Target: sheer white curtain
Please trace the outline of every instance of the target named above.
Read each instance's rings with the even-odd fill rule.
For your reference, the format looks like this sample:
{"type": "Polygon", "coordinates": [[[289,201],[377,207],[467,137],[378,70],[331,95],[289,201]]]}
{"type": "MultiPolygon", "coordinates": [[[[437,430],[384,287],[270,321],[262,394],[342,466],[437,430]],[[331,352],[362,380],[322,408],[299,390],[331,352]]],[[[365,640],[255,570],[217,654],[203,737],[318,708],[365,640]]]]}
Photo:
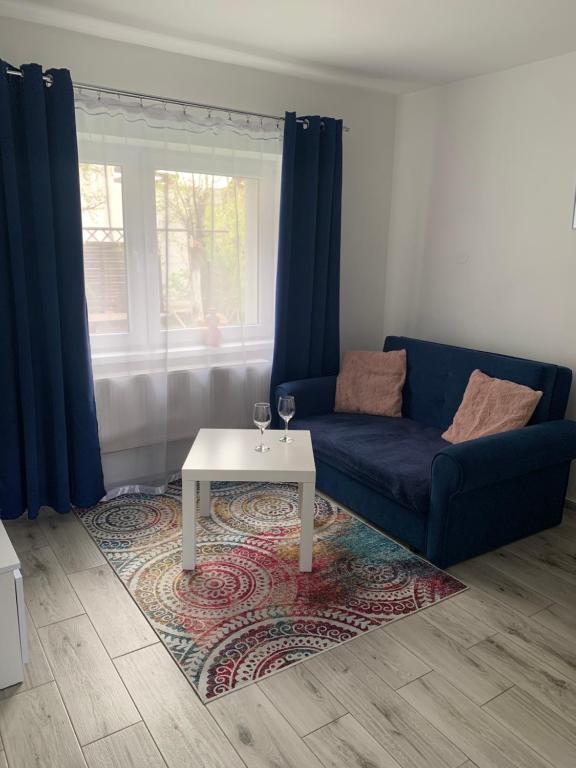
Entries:
{"type": "Polygon", "coordinates": [[[276,250],[282,131],[275,121],[215,113],[129,97],[120,97],[75,89],[83,217],[85,272],[96,398],[106,489],[113,494],[130,489],[158,491],[180,468],[197,430],[202,427],[250,426],[253,402],[267,399],[272,352],[276,250]]]}

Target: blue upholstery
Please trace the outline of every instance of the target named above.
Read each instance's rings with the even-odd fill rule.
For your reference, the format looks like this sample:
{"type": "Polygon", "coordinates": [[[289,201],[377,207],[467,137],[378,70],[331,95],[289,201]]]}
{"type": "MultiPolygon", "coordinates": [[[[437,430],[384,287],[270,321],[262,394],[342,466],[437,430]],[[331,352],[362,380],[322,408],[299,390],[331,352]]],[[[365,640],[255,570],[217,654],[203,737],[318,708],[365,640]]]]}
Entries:
{"type": "Polygon", "coordinates": [[[336,385],[336,375],[317,378],[311,378],[279,385],[276,389],[276,396],[274,402],[277,402],[278,396],[282,394],[292,394],[297,402],[297,413],[299,418],[313,415],[332,414],[334,410],[336,385]]]}
{"type": "Polygon", "coordinates": [[[350,414],[333,413],[295,421],[293,426],[297,429],[310,429],[312,436],[315,458],[383,493],[401,505],[427,515],[429,507],[431,488],[431,465],[436,454],[449,444],[441,438],[439,429],[406,419],[350,414]]]}
{"type": "Polygon", "coordinates": [[[576,447],[576,424],[570,421],[556,420],[453,445],[444,442],[444,448],[436,455],[432,468],[432,476],[438,471],[444,479],[451,475],[451,482],[448,490],[449,494],[460,493],[529,473],[552,465],[563,464],[572,460],[576,447]]]}
{"type": "Polygon", "coordinates": [[[310,429],[316,458],[318,488],[402,540],[443,567],[560,523],[571,460],[576,459],[576,423],[563,420],[571,383],[572,372],[560,366],[400,337],[387,337],[384,349],[407,349],[407,379],[403,393],[403,419],[333,413],[336,381],[335,376],[285,383],[276,388],[276,394],[294,394],[298,412],[292,428],[310,429]],[[496,377],[512,380],[543,391],[543,395],[529,427],[451,446],[440,437],[459,405],[470,374],[476,368],[496,377]]]}
{"type": "Polygon", "coordinates": [[[444,431],[451,423],[454,415],[460,404],[471,373],[476,367],[489,376],[510,380],[544,392],[531,421],[535,423],[564,417],[572,375],[569,369],[554,365],[430,342],[392,336],[387,338],[384,347],[385,351],[407,349],[407,379],[403,394],[403,415],[423,423],[439,427],[444,431]]]}
{"type": "Polygon", "coordinates": [[[420,552],[426,552],[426,516],[401,505],[384,495],[378,490],[317,459],[316,464],[316,487],[346,506],[358,512],[366,519],[397,539],[409,543],[411,547],[420,552]]]}

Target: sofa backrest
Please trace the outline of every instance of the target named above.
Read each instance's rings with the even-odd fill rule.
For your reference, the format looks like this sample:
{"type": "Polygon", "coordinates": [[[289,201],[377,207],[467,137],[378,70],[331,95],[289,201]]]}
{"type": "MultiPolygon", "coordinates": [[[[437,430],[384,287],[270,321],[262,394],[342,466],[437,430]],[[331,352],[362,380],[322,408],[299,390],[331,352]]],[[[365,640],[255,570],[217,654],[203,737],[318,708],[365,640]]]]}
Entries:
{"type": "Polygon", "coordinates": [[[460,404],[471,373],[477,368],[489,376],[506,379],[544,392],[530,423],[538,423],[564,417],[571,385],[572,371],[565,367],[492,353],[403,337],[390,336],[385,339],[384,351],[407,349],[407,377],[403,392],[403,415],[416,421],[445,429],[451,424],[454,415],[460,404]]]}

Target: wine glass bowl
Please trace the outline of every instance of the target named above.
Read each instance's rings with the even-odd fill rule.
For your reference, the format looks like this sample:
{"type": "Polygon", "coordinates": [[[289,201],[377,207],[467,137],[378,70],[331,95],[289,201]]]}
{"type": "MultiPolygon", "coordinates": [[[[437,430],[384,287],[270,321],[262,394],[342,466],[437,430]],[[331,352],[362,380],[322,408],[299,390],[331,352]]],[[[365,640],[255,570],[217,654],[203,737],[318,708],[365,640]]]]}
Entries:
{"type": "Polygon", "coordinates": [[[254,405],[253,416],[253,421],[260,431],[260,443],[255,446],[255,451],[263,453],[270,450],[269,446],[264,445],[263,440],[264,432],[271,422],[271,408],[269,403],[257,403],[254,405]]]}
{"type": "Polygon", "coordinates": [[[278,414],[285,422],[284,435],[280,438],[280,442],[285,443],[292,443],[293,439],[288,436],[288,424],[295,414],[295,400],[292,395],[278,397],[278,414]]]}

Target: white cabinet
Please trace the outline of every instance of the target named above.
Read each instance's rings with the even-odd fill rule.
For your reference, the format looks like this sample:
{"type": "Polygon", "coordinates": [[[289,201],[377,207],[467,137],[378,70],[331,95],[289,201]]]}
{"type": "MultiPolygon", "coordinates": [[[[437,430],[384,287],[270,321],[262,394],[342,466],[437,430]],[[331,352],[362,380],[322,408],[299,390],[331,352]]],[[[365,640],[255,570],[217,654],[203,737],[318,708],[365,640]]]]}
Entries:
{"type": "Polygon", "coordinates": [[[19,560],[2,523],[0,521],[0,689],[22,682],[24,675],[24,665],[28,660],[28,653],[25,606],[22,579],[19,560]]]}

